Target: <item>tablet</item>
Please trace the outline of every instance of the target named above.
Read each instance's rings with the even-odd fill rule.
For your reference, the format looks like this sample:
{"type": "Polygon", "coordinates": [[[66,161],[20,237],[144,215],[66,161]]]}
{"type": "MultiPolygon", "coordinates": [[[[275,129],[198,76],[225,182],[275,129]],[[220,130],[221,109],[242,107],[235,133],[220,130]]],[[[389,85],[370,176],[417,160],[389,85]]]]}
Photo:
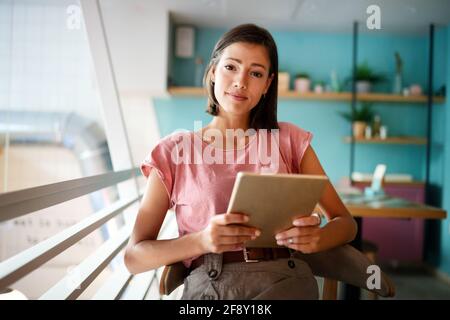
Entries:
{"type": "Polygon", "coordinates": [[[261,229],[261,234],[257,239],[246,242],[246,247],[279,247],[276,242],[275,235],[279,232],[292,227],[292,221],[298,217],[310,215],[319,201],[321,197],[328,180],[328,176],[316,175],[290,174],[264,174],[239,172],[236,177],[227,212],[241,212],[249,215],[250,219],[246,225],[250,225],[261,229]]]}

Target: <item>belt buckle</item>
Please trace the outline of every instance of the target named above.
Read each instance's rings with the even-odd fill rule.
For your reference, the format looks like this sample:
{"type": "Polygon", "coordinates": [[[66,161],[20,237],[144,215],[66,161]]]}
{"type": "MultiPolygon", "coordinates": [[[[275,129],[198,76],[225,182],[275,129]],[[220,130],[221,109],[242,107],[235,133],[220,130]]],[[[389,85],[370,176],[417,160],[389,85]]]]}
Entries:
{"type": "Polygon", "coordinates": [[[247,248],[244,247],[243,251],[244,257],[245,262],[248,263],[253,263],[260,262],[260,260],[256,259],[249,259],[248,252],[247,248]]]}

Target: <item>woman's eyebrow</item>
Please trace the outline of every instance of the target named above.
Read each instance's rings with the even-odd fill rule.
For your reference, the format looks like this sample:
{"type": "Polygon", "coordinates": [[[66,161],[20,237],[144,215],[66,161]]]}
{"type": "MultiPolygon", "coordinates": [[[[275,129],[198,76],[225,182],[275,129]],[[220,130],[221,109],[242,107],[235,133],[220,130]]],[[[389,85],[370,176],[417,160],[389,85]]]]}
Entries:
{"type": "MultiPolygon", "coordinates": [[[[237,62],[241,64],[242,64],[242,61],[241,60],[236,58],[235,58],[230,57],[226,58],[226,60],[229,59],[237,62]]],[[[266,67],[264,65],[257,63],[252,63],[251,66],[257,66],[263,68],[265,71],[266,69],[266,67]]]]}

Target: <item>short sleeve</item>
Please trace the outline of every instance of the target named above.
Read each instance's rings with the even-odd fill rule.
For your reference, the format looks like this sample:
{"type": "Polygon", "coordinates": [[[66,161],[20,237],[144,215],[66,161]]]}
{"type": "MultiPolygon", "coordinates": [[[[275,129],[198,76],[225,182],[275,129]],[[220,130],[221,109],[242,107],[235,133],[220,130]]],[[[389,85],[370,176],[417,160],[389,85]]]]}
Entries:
{"type": "Polygon", "coordinates": [[[302,163],[301,162],[301,161],[308,147],[311,143],[312,138],[313,136],[311,132],[305,130],[294,125],[292,127],[291,134],[292,144],[294,147],[294,152],[293,157],[296,164],[302,163]]]}
{"type": "Polygon", "coordinates": [[[312,133],[301,128],[293,124],[289,123],[279,123],[280,129],[284,129],[290,133],[288,133],[289,137],[292,161],[292,165],[295,171],[296,172],[300,172],[299,164],[300,164],[307,149],[310,144],[313,137],[312,133]]]}
{"type": "Polygon", "coordinates": [[[170,200],[173,199],[171,198],[174,180],[175,172],[175,167],[171,159],[171,150],[169,146],[163,141],[156,145],[152,151],[146,157],[141,164],[140,169],[143,175],[148,178],[152,168],[156,169],[158,175],[163,183],[165,187],[170,200]]]}

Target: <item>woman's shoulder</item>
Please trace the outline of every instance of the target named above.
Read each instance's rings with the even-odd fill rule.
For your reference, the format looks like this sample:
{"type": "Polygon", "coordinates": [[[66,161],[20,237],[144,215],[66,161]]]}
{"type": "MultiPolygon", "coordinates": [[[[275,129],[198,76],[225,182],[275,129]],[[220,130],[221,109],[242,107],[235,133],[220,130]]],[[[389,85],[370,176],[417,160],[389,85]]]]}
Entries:
{"type": "Polygon", "coordinates": [[[171,133],[161,138],[156,144],[156,146],[161,147],[168,149],[172,149],[174,147],[178,144],[183,142],[189,139],[189,140],[193,138],[194,133],[190,131],[186,130],[179,130],[171,133]]]}
{"type": "Polygon", "coordinates": [[[310,132],[292,123],[288,122],[278,122],[278,124],[280,132],[280,136],[288,136],[286,137],[292,136],[308,138],[311,134],[310,132]]]}
{"type": "Polygon", "coordinates": [[[310,144],[313,137],[312,133],[294,124],[287,122],[280,122],[278,123],[280,130],[280,146],[282,150],[286,150],[285,154],[288,158],[286,159],[292,163],[293,172],[300,172],[299,165],[306,151],[310,144]]]}

